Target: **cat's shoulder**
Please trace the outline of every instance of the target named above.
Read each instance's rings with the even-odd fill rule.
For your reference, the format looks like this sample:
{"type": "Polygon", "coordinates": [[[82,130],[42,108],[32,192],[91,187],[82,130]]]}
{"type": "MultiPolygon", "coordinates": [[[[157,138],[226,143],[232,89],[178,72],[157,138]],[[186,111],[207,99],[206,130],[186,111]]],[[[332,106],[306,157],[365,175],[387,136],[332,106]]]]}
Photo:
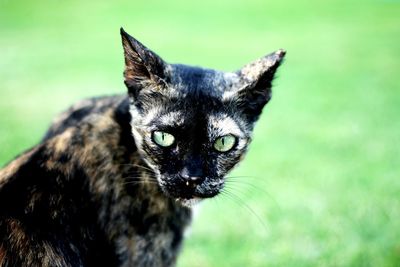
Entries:
{"type": "Polygon", "coordinates": [[[83,124],[88,124],[96,126],[96,124],[107,124],[120,123],[123,121],[129,121],[129,101],[127,96],[123,95],[116,95],[112,96],[108,96],[96,97],[82,100],[76,103],[66,110],[54,118],[50,127],[42,140],[46,140],[64,132],[67,129],[71,127],[76,127],[83,124]]]}
{"type": "Polygon", "coordinates": [[[78,102],[56,117],[41,142],[34,147],[18,156],[13,160],[0,169],[0,195],[5,184],[7,184],[21,176],[27,176],[28,173],[34,174],[43,170],[48,173],[51,170],[60,172],[71,173],[71,168],[75,166],[72,162],[87,167],[91,161],[94,165],[97,159],[104,159],[106,156],[111,157],[116,154],[125,154],[129,155],[136,149],[133,137],[131,135],[129,107],[129,99],[125,96],[108,96],[87,99],[78,102]]]}

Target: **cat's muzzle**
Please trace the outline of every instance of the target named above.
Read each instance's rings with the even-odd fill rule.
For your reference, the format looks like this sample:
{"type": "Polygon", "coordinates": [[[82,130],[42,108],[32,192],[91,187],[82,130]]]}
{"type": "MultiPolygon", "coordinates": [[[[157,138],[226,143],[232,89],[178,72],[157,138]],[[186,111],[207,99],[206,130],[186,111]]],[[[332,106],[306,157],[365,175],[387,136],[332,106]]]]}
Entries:
{"type": "Polygon", "coordinates": [[[199,202],[199,200],[206,198],[210,198],[215,196],[222,190],[223,186],[223,180],[218,178],[218,181],[212,181],[216,179],[212,179],[203,177],[184,177],[180,176],[180,177],[171,178],[167,179],[161,179],[160,185],[165,194],[181,202],[199,202]],[[193,200],[196,199],[196,201],[187,201],[189,200],[193,200]]]}

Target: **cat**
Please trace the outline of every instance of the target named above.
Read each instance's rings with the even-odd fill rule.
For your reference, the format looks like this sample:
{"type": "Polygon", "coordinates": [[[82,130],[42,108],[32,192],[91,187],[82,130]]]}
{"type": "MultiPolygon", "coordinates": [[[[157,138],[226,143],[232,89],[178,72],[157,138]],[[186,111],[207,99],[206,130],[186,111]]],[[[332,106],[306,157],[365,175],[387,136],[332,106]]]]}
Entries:
{"type": "Polygon", "coordinates": [[[202,200],[216,196],[224,187],[224,177],[243,157],[250,142],[252,130],[264,107],[271,97],[272,80],[285,54],[285,50],[279,50],[249,64],[234,73],[168,63],[120,28],[125,60],[124,81],[128,91],[127,95],[92,98],[79,102],[56,118],[41,142],[12,161],[0,171],[0,266],[174,266],[181,246],[185,229],[190,224],[192,207],[202,200]]]}

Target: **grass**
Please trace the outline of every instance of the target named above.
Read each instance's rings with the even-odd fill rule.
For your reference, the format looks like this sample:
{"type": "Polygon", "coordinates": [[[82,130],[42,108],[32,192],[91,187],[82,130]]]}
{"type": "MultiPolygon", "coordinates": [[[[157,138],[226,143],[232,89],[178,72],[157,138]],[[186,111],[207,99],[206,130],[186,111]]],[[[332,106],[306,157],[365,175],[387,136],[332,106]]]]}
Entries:
{"type": "Polygon", "coordinates": [[[235,196],[222,196],[205,202],[186,242],[177,266],[388,266],[400,266],[400,107],[398,72],[400,68],[400,2],[395,0],[339,1],[210,1],[148,1],[144,2],[122,1],[53,1],[27,2],[2,0],[0,6],[0,164],[4,164],[17,154],[38,142],[48,126],[53,116],[77,100],[89,96],[125,92],[122,77],[123,58],[118,30],[121,25],[129,32],[169,61],[233,70],[250,61],[281,47],[289,51],[275,83],[273,100],[266,109],[255,131],[254,141],[246,159],[231,176],[247,176],[237,179],[230,190],[235,196]]]}

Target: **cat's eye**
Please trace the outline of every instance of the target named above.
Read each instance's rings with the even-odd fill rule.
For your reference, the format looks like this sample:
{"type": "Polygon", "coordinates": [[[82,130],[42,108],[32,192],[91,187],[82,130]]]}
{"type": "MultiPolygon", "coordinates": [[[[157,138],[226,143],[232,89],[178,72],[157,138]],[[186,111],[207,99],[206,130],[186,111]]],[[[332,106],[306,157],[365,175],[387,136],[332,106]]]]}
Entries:
{"type": "Polygon", "coordinates": [[[157,144],[163,147],[168,147],[172,145],[175,141],[175,137],[173,135],[166,132],[160,131],[154,131],[153,134],[153,141],[157,144]]]}
{"type": "Polygon", "coordinates": [[[232,135],[226,135],[216,139],[214,143],[214,147],[217,151],[222,152],[226,152],[232,149],[234,146],[236,142],[236,137],[235,137],[232,135]]]}

